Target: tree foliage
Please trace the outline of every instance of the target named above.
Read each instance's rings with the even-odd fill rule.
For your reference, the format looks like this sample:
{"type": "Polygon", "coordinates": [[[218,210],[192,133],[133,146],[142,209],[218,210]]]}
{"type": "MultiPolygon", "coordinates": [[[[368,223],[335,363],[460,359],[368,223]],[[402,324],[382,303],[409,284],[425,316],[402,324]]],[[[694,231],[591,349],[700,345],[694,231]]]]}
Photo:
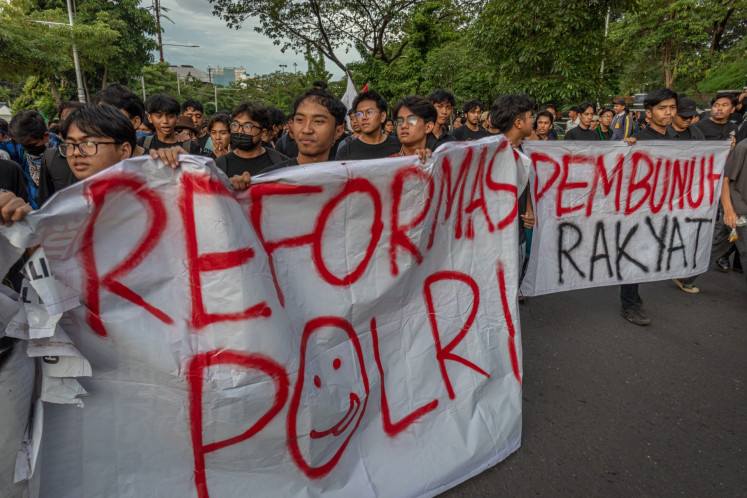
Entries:
{"type": "Polygon", "coordinates": [[[309,46],[318,51],[344,71],[348,72],[346,65],[340,61],[341,50],[347,52],[354,46],[361,47],[367,55],[388,65],[402,56],[410,41],[404,28],[413,10],[428,0],[300,0],[296,1],[276,0],[209,0],[214,6],[214,13],[226,21],[229,27],[238,28],[247,18],[257,18],[260,24],[254,29],[271,39],[285,51],[290,49],[302,54],[309,46]]]}
{"type": "Polygon", "coordinates": [[[705,76],[709,69],[722,62],[722,55],[737,44],[747,33],[747,0],[721,0],[706,2],[695,0],[639,0],[629,9],[621,13],[610,29],[610,41],[614,49],[614,58],[621,76],[620,81],[622,91],[631,91],[661,86],[673,89],[687,87],[697,90],[697,82],[705,76]],[[678,85],[680,81],[685,85],[678,85]]]}

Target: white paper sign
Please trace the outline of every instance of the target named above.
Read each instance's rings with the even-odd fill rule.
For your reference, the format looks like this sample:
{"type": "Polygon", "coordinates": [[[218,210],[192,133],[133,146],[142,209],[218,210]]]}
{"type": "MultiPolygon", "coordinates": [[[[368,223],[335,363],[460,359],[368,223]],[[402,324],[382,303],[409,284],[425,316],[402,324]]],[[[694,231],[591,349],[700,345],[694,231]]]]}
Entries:
{"type": "Polygon", "coordinates": [[[626,283],[633,283],[685,277],[705,272],[708,268],[713,229],[720,192],[722,174],[729,147],[728,142],[706,142],[652,141],[630,146],[622,142],[545,142],[534,141],[523,144],[532,161],[532,196],[537,223],[533,230],[531,256],[521,290],[524,295],[537,295],[567,290],[626,283]]]}
{"type": "MultiPolygon", "coordinates": [[[[505,139],[496,137],[469,144],[446,144],[425,167],[411,157],[296,167],[254,179],[254,186],[238,195],[208,159],[190,157],[175,171],[147,157],[129,160],[64,190],[17,229],[0,229],[11,240],[41,240],[52,276],[80,296],[81,305],[65,312],[60,323],[76,348],[90,363],[93,377],[75,379],[88,394],[82,407],[46,403],[40,477],[41,496],[341,496],[427,496],[436,494],[488,468],[519,448],[521,433],[521,343],[517,304],[518,256],[517,178],[526,178],[523,164],[505,139]]],[[[62,403],[84,393],[61,379],[62,403]]],[[[69,371],[86,373],[79,363],[69,371]]]]}

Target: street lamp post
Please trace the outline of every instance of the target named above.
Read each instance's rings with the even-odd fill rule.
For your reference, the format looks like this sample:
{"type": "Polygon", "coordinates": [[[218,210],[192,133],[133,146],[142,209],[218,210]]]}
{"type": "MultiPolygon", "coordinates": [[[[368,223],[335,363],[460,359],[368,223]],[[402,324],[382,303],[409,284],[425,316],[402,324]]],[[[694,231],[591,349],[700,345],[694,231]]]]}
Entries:
{"type": "Polygon", "coordinates": [[[285,72],[285,68],[288,66],[285,64],[280,64],[279,67],[281,67],[283,73],[285,72]]]}
{"type": "Polygon", "coordinates": [[[298,74],[297,73],[297,63],[294,62],[293,64],[294,68],[294,73],[298,74]]]}

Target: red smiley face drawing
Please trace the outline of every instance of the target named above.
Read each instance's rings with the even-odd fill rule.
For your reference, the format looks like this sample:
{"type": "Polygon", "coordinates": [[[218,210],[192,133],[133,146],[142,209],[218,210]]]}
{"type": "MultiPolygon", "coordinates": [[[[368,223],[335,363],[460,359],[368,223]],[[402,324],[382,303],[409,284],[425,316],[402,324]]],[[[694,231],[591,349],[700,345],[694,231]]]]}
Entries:
{"type": "Polygon", "coordinates": [[[299,371],[290,405],[287,423],[288,449],[297,466],[310,478],[318,478],[324,476],[334,468],[359,425],[366,408],[369,391],[369,386],[361,346],[353,327],[344,319],[336,317],[320,317],[307,322],[302,338],[299,371]],[[299,418],[299,410],[303,398],[303,415],[299,418]],[[302,428],[298,427],[299,420],[304,424],[302,428]],[[303,452],[299,444],[303,442],[303,452]],[[341,405],[341,398],[346,401],[341,405]]]}

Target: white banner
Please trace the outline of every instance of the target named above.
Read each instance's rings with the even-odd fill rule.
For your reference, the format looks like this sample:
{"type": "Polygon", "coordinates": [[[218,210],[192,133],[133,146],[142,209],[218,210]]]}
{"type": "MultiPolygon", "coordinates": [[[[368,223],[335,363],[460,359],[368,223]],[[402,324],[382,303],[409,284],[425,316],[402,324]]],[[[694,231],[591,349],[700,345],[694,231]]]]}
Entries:
{"type": "MultiPolygon", "coordinates": [[[[527,175],[528,161],[517,156],[503,138],[492,138],[466,145],[446,144],[425,167],[411,157],[296,167],[255,178],[252,188],[237,194],[209,159],[189,157],[174,171],[149,158],[133,158],[60,192],[40,211],[0,233],[17,246],[41,243],[43,251],[28,263],[27,307],[37,323],[26,338],[43,361],[44,434],[34,474],[42,496],[234,497],[245,496],[432,496],[499,462],[519,447],[521,432],[521,347],[517,299],[518,267],[517,196],[527,175]]],[[[0,252],[11,250],[0,236],[0,252]]]]}
{"type": "Polygon", "coordinates": [[[550,142],[530,141],[523,145],[532,162],[531,185],[537,223],[533,230],[531,256],[521,290],[524,295],[532,296],[567,290],[626,283],[633,283],[684,277],[705,272],[708,268],[713,230],[720,193],[723,168],[729,149],[729,142],[682,142],[662,141],[640,142],[634,146],[619,142],[550,142]]]}

